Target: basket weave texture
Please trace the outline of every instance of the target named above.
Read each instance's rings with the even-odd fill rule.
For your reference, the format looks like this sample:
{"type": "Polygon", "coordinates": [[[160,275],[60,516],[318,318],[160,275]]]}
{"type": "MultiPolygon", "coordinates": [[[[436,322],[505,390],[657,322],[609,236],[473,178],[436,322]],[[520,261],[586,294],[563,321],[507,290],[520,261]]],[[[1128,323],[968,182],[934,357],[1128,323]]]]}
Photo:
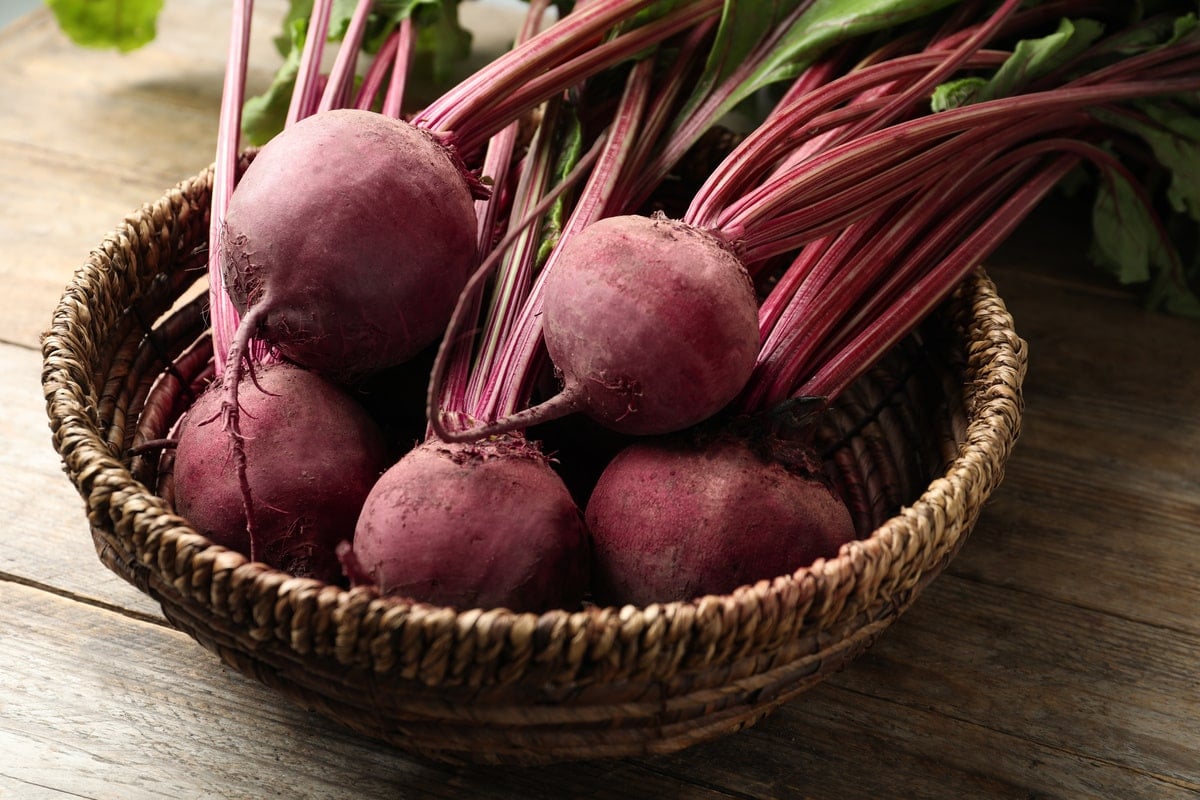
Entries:
{"type": "Polygon", "coordinates": [[[169,621],[234,667],[300,704],[403,749],[444,761],[534,763],[672,751],[743,728],[847,664],[873,642],[957,552],[1001,476],[1019,427],[1026,349],[987,275],[977,272],[918,335],[911,337],[845,395],[818,432],[829,469],[854,511],[863,538],[846,545],[838,556],[725,595],[649,606],[517,614],[501,609],[456,611],[295,578],[212,544],[172,510],[165,463],[147,443],[166,436],[193,394],[212,376],[203,292],[189,291],[204,275],[212,173],[208,169],[131,215],[93,252],[65,291],[43,343],[43,383],[54,444],[85,503],[97,553],[106,566],[160,602],[169,621]]]}

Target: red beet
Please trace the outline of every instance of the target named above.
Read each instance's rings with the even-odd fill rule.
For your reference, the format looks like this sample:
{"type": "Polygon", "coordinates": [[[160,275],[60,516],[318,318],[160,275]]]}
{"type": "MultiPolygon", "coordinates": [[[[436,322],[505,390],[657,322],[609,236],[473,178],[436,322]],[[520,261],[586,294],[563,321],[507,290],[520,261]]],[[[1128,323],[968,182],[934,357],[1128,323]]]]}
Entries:
{"type": "Polygon", "coordinates": [[[200,396],[181,421],[174,465],[174,494],[177,511],[213,541],[295,575],[330,581],[341,577],[335,545],[352,534],[362,503],[389,460],[379,429],[357,402],[342,390],[311,372],[286,363],[258,366],[255,373],[260,390],[247,381],[240,396],[246,487],[240,484],[233,439],[222,425],[223,387],[217,384],[200,396]],[[246,513],[246,501],[252,506],[249,522],[246,513]]]}
{"type": "Polygon", "coordinates": [[[245,172],[231,198],[224,223],[222,271],[230,297],[243,318],[230,363],[244,354],[246,337],[264,339],[291,361],[338,378],[358,376],[401,363],[434,341],[443,330],[475,259],[476,222],[470,181],[448,151],[429,134],[400,120],[363,110],[334,110],[313,115],[287,128],[264,147],[245,172]]]}
{"type": "Polygon", "coordinates": [[[621,216],[599,220],[565,242],[558,261],[546,280],[543,321],[547,349],[568,388],[577,390],[585,412],[620,432],[642,434],[676,431],[707,418],[727,404],[742,389],[752,370],[759,347],[756,302],[749,276],[735,255],[715,237],[666,217],[621,216]]]}
{"type": "Polygon", "coordinates": [[[856,534],[847,508],[804,451],[776,441],[754,448],[746,439],[725,436],[701,445],[680,439],[639,441],[619,453],[601,476],[588,503],[585,517],[593,539],[596,601],[600,603],[644,605],[730,592],[738,586],[792,572],[822,557],[831,557],[856,534]]]}
{"type": "Polygon", "coordinates": [[[437,429],[441,437],[462,442],[532,426],[581,411],[613,431],[638,435],[675,432],[707,419],[726,406],[741,391],[753,370],[760,345],[756,299],[750,277],[738,257],[717,236],[663,216],[626,215],[599,219],[561,242],[552,267],[547,267],[541,316],[546,349],[563,381],[562,391],[542,403],[467,430],[437,429]]]}
{"type": "Polygon", "coordinates": [[[508,438],[471,445],[445,444],[432,439],[413,449],[383,475],[365,502],[351,547],[340,548],[353,582],[372,584],[384,592],[458,609],[504,607],[518,612],[577,607],[587,587],[587,540],[581,513],[542,452],[520,438],[508,438]]]}

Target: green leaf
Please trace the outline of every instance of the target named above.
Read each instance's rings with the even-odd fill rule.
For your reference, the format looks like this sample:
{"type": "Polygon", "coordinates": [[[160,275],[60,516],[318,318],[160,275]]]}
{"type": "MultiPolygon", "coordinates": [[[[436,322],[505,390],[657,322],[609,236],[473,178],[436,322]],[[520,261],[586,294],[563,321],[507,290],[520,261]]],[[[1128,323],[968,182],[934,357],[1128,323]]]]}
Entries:
{"type": "Polygon", "coordinates": [[[1051,73],[1073,60],[1089,48],[1105,32],[1102,23],[1087,19],[1068,20],[1063,18],[1056,33],[1038,39],[1022,40],[1015,46],[1012,54],[990,80],[978,99],[985,100],[1010,96],[1017,93],[1034,81],[1051,73]]]}
{"type": "Polygon", "coordinates": [[[1029,39],[1018,42],[1012,53],[990,79],[968,78],[949,81],[936,89],[933,98],[933,110],[939,111],[1017,94],[1026,86],[1064,66],[1084,52],[1103,34],[1105,28],[1099,23],[1089,19],[1071,20],[1063,19],[1055,33],[1036,39],[1029,39]]]}
{"type": "Polygon", "coordinates": [[[458,16],[458,0],[419,0],[411,4],[414,24],[418,32],[416,47],[417,55],[431,64],[431,76],[435,84],[445,83],[450,77],[454,66],[470,55],[472,39],[471,33],[461,26],[458,16]]]}
{"type": "MultiPolygon", "coordinates": [[[[774,47],[740,83],[724,104],[717,110],[712,121],[729,112],[755,92],[773,83],[793,78],[829,49],[857,37],[893,28],[931,14],[953,4],[957,0],[815,0],[782,35],[774,47]]],[[[773,26],[777,25],[800,5],[799,0],[727,0],[713,53],[680,119],[692,113],[712,88],[734,75],[773,26]]]]}
{"type": "MultiPolygon", "coordinates": [[[[561,184],[583,156],[585,148],[584,126],[572,107],[564,107],[559,109],[558,113],[567,117],[560,124],[559,138],[561,139],[559,156],[556,162],[551,182],[552,187],[561,184]]],[[[539,268],[543,265],[558,242],[566,220],[568,204],[565,197],[560,196],[551,207],[543,219],[536,262],[539,268]]]]}
{"type": "Polygon", "coordinates": [[[157,18],[162,8],[163,0],[47,0],[47,4],[54,14],[61,29],[75,43],[82,46],[106,49],[112,47],[124,53],[138,48],[155,39],[157,18]]]}
{"type": "Polygon", "coordinates": [[[743,97],[775,81],[794,76],[824,52],[851,39],[890,29],[918,19],[955,4],[956,0],[816,0],[785,34],[769,58],[746,82],[743,97]]]}
{"type": "Polygon", "coordinates": [[[298,23],[306,27],[312,12],[313,0],[290,0],[289,9],[283,20],[280,33],[273,39],[278,53],[286,58],[293,50],[295,45],[293,33],[294,26],[298,23]]]}
{"type": "Polygon", "coordinates": [[[798,3],[784,0],[768,0],[757,2],[748,2],[744,0],[731,0],[724,5],[716,37],[704,70],[694,88],[694,95],[699,97],[705,95],[739,68],[773,28],[781,24],[786,15],[794,10],[798,3]]]}
{"type": "Polygon", "coordinates": [[[1189,285],[1178,252],[1155,223],[1152,212],[1132,185],[1116,172],[1109,171],[1098,190],[1093,208],[1093,236],[1089,256],[1093,262],[1125,284],[1150,283],[1146,298],[1150,308],[1161,308],[1170,313],[1200,319],[1200,299],[1189,285]]]}
{"type": "Polygon", "coordinates": [[[1150,280],[1153,266],[1161,267],[1170,264],[1153,218],[1133,186],[1120,175],[1109,172],[1097,190],[1092,213],[1092,239],[1090,255],[1093,262],[1125,284],[1142,283],[1150,280]]]}
{"type": "Polygon", "coordinates": [[[935,88],[931,100],[931,107],[934,112],[940,112],[948,109],[962,107],[976,101],[981,93],[985,91],[988,84],[986,79],[979,77],[966,77],[945,82],[935,88]]]}
{"type": "MultiPolygon", "coordinates": [[[[1166,127],[1148,131],[1144,135],[1158,162],[1171,171],[1171,180],[1167,193],[1168,200],[1175,211],[1186,214],[1196,221],[1200,221],[1200,137],[1190,138],[1166,127]]],[[[1189,120],[1194,124],[1200,122],[1194,119],[1189,120]]]]}
{"type": "Polygon", "coordinates": [[[1191,288],[1176,278],[1176,274],[1172,271],[1162,270],[1148,294],[1148,305],[1152,308],[1161,308],[1171,314],[1200,320],[1200,299],[1191,288]]]}
{"type": "Polygon", "coordinates": [[[1099,110],[1093,112],[1105,123],[1138,136],[1146,142],[1158,163],[1168,170],[1171,176],[1167,197],[1173,210],[1185,214],[1200,222],[1200,120],[1184,107],[1173,104],[1168,100],[1143,101],[1137,106],[1143,116],[1110,114],[1099,110]]]}

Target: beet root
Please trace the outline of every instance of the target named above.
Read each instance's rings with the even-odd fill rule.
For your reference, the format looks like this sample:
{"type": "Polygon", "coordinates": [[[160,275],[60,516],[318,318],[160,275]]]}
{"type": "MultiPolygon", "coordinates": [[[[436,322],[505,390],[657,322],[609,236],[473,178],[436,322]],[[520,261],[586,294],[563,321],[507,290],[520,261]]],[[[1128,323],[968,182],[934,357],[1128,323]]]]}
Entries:
{"type": "Polygon", "coordinates": [[[832,557],[855,533],[849,511],[808,456],[789,456],[786,464],[743,439],[729,436],[698,445],[684,437],[636,442],[617,455],[599,479],[587,505],[586,519],[593,541],[595,596],[597,603],[645,605],[731,592],[735,587],[793,572],[821,557],[832,557]]]}
{"type": "Polygon", "coordinates": [[[521,438],[507,437],[473,444],[449,444],[430,439],[407,454],[381,477],[364,505],[351,547],[340,548],[353,583],[372,584],[384,593],[459,609],[504,607],[517,612],[576,607],[588,588],[587,539],[580,511],[541,451],[521,438]]]}
{"type": "Polygon", "coordinates": [[[284,362],[258,367],[254,374],[261,391],[246,378],[240,397],[246,487],[240,483],[234,440],[222,424],[225,394],[219,382],[199,397],[181,421],[174,463],[174,495],[177,512],[212,541],[297,576],[337,582],[342,576],[335,552],[337,543],[352,534],[362,503],[390,459],[379,428],[351,396],[315,374],[284,362]]]}
{"type": "Polygon", "coordinates": [[[547,272],[544,300],[544,328],[547,351],[563,378],[565,394],[587,414],[615,431],[640,435],[672,432],[704,420],[726,406],[741,390],[751,374],[760,345],[755,296],[748,273],[735,254],[713,235],[668,218],[631,215],[600,219],[564,242],[555,265],[547,272]]]}
{"type": "Polygon", "coordinates": [[[289,360],[339,380],[352,379],[405,361],[440,337],[474,262],[476,230],[472,179],[446,149],[428,133],[399,120],[366,110],[340,109],[309,116],[282,132],[262,149],[244,173],[232,195],[223,227],[222,273],[229,296],[253,335],[271,344],[289,360]]]}

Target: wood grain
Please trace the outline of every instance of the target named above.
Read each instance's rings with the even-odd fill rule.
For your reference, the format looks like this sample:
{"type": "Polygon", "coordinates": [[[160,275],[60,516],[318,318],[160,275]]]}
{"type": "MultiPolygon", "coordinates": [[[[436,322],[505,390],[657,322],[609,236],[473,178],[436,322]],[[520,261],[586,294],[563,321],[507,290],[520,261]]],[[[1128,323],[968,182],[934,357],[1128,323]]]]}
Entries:
{"type": "MultiPolygon", "coordinates": [[[[1200,324],[1146,313],[1131,294],[1085,265],[1079,216],[1055,205],[997,255],[992,271],[1032,352],[1024,431],[1003,483],[958,558],[874,648],[843,672],[742,733],[674,755],[523,770],[434,766],[358,737],[244,679],[163,621],[155,603],[105,569],[94,554],[82,506],[51,448],[39,384],[38,338],[71,271],[125,213],[211,161],[229,7],[218,0],[167,4],[155,44],[126,56],[80,50],[65,42],[43,10],[0,32],[0,282],[0,669],[0,798],[312,797],[551,798],[839,798],[1087,798],[1200,798],[1200,365],[1200,324]]],[[[252,81],[264,81],[276,62],[268,41],[283,0],[259,0],[252,81]]]]}
{"type": "Polygon", "coordinates": [[[93,547],[82,500],[63,472],[57,453],[53,450],[40,385],[41,354],[31,348],[0,344],[0,467],[0,517],[3,521],[4,538],[0,551],[0,579],[25,582],[84,602],[123,608],[129,612],[161,619],[158,604],[101,566],[93,547]]]}

